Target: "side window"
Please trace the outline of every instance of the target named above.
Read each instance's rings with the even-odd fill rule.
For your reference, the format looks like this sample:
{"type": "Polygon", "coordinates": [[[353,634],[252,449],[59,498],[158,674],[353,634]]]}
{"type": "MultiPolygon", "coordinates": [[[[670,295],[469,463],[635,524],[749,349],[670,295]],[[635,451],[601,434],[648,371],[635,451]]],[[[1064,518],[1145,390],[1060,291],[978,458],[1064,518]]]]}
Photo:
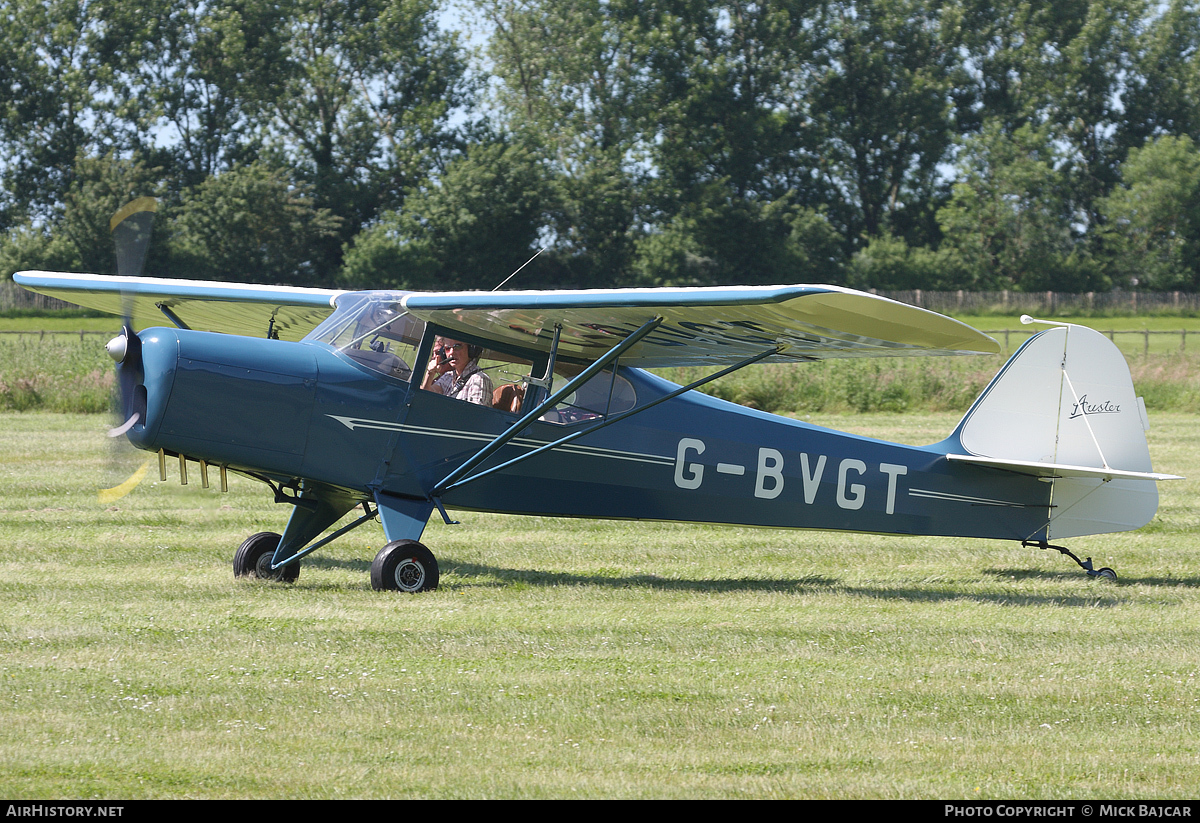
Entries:
{"type": "MultiPolygon", "coordinates": [[[[610,370],[603,370],[541,417],[543,421],[565,425],[583,421],[596,420],[612,414],[617,414],[633,408],[636,402],[635,392],[628,380],[610,370]]],[[[571,371],[564,366],[555,370],[556,385],[575,376],[579,370],[571,371]]]]}

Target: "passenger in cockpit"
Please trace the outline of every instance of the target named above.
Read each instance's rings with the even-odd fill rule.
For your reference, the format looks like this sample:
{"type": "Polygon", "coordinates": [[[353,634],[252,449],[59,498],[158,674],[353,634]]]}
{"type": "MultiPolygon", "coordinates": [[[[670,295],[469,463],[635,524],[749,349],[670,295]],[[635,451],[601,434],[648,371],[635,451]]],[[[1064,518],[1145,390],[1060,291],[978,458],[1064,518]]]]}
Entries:
{"type": "Polygon", "coordinates": [[[481,347],[438,336],[434,341],[433,355],[423,381],[422,388],[454,398],[491,407],[492,403],[493,389],[491,378],[480,369],[477,362],[482,352],[481,347]]]}

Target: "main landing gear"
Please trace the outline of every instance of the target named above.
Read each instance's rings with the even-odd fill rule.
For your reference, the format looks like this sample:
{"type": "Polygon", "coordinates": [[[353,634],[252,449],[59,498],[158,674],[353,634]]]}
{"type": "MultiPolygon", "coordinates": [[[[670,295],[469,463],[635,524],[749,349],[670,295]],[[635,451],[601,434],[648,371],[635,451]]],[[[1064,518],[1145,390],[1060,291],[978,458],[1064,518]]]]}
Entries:
{"type": "Polygon", "coordinates": [[[1053,545],[1045,541],[1022,541],[1022,545],[1036,547],[1043,549],[1053,549],[1071,558],[1091,577],[1115,581],[1118,577],[1112,568],[1104,567],[1097,569],[1093,568],[1092,558],[1088,557],[1086,560],[1082,561],[1073,553],[1064,547],[1053,545]]]}
{"type": "MultiPolygon", "coordinates": [[[[377,591],[397,591],[411,593],[437,590],[440,574],[438,563],[432,552],[422,544],[413,540],[395,540],[384,546],[371,564],[370,574],[372,587],[377,591]]],[[[262,532],[247,538],[235,553],[233,564],[235,577],[244,577],[286,583],[296,582],[300,572],[300,561],[296,560],[278,569],[270,568],[281,537],[278,533],[262,532]]]]}
{"type": "Polygon", "coordinates": [[[268,532],[252,535],[238,549],[234,558],[235,577],[248,577],[290,583],[298,578],[301,558],[366,523],[379,519],[390,539],[371,563],[370,574],[372,587],[378,591],[398,591],[412,593],[436,590],[440,576],[438,562],[430,550],[413,538],[419,537],[436,503],[430,501],[377,493],[375,504],[345,496],[337,490],[318,486],[311,489],[299,489],[289,496],[272,483],[277,502],[293,503],[294,508],[283,536],[268,532]],[[360,503],[363,509],[361,516],[320,539],[310,542],[360,503]],[[281,561],[286,564],[275,568],[271,567],[281,561]]]}

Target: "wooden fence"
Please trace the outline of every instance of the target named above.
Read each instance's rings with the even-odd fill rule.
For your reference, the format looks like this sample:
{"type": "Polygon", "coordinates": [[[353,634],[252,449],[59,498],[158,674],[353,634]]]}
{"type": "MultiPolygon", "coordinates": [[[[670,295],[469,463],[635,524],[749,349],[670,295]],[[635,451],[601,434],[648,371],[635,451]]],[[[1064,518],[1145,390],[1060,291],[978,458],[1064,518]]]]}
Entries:
{"type": "MultiPolygon", "coordinates": [[[[1196,336],[1200,331],[1184,329],[1174,330],[1106,330],[1096,329],[1116,343],[1121,336],[1121,342],[1125,343],[1129,336],[1141,337],[1143,354],[1149,355],[1152,335],[1157,339],[1163,336],[1179,338],[1179,352],[1186,351],[1188,335],[1196,336]]],[[[1028,337],[1045,329],[1045,324],[1016,329],[979,329],[1002,343],[1006,351],[1012,351],[1013,345],[1019,345],[1028,337]]]]}
{"type": "Polygon", "coordinates": [[[999,291],[991,292],[909,290],[905,291],[869,290],[881,296],[941,313],[952,314],[976,314],[1007,313],[1051,316],[1059,312],[1100,311],[1132,314],[1154,312],[1200,312],[1200,294],[1180,292],[1133,292],[1121,291],[1080,293],[999,291]]]}
{"type": "Polygon", "coordinates": [[[79,309],[77,305],[44,295],[35,293],[22,288],[10,279],[0,280],[0,310],[6,311],[17,310],[50,310],[79,309]]]}

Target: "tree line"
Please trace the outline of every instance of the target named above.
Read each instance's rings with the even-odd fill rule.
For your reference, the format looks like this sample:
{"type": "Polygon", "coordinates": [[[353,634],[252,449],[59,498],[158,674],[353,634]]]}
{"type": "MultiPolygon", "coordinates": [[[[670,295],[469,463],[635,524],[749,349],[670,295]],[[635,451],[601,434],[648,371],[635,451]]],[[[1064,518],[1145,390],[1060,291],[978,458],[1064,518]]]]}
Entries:
{"type": "Polygon", "coordinates": [[[492,288],[543,248],[510,287],[597,287],[825,282],[864,288],[1095,291],[1119,289],[1200,291],[1200,4],[1191,0],[789,0],[752,3],[685,0],[429,0],[139,0],[0,0],[0,269],[113,270],[108,216],[131,197],[154,194],[162,202],[148,273],[177,277],[359,288],[492,288]]]}

